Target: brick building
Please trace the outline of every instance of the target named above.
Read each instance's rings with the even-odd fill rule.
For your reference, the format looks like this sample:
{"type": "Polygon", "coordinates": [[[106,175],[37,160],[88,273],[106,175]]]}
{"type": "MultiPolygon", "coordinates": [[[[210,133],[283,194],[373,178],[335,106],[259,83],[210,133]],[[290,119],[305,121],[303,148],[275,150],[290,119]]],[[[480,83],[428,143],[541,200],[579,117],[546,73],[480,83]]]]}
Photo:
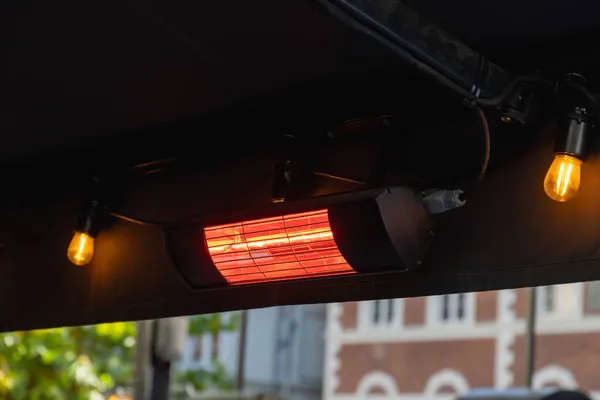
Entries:
{"type": "MultiPolygon", "coordinates": [[[[505,388],[522,386],[524,382],[525,320],[527,294],[525,289],[458,294],[420,298],[369,301],[357,303],[331,304],[328,309],[323,398],[329,400],[354,400],[372,398],[395,400],[446,400],[473,388],[505,388]]],[[[538,288],[538,303],[536,367],[533,383],[536,388],[555,386],[566,388],[581,388],[600,400],[600,282],[558,285],[538,288]]]]}

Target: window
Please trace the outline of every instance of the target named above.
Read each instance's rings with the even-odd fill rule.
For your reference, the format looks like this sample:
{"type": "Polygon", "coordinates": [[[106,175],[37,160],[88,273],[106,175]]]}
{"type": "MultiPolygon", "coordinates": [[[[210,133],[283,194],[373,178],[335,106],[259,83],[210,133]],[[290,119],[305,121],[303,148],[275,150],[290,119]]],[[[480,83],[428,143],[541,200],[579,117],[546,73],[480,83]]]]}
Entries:
{"type": "Polygon", "coordinates": [[[576,318],[582,314],[582,291],[580,283],[567,284],[537,287],[537,310],[541,318],[576,318]]]}
{"type": "Polygon", "coordinates": [[[465,293],[458,294],[446,295],[441,296],[442,305],[439,317],[442,322],[459,322],[464,321],[465,317],[465,293]]]}
{"type": "Polygon", "coordinates": [[[394,312],[394,300],[377,300],[372,302],[372,308],[373,306],[372,315],[372,319],[373,325],[379,326],[380,325],[388,325],[393,322],[394,312]]]}
{"type": "Polygon", "coordinates": [[[541,304],[544,313],[552,313],[556,311],[555,297],[555,293],[556,289],[554,286],[547,286],[539,289],[543,292],[540,297],[544,300],[541,304]]]}
{"type": "Polygon", "coordinates": [[[587,311],[589,312],[596,313],[600,312],[600,281],[587,282],[587,311]]]}
{"type": "Polygon", "coordinates": [[[475,297],[473,293],[462,293],[458,294],[453,294],[428,297],[427,320],[428,324],[459,324],[472,322],[474,317],[475,297]]]}
{"type": "Polygon", "coordinates": [[[397,328],[402,325],[403,303],[401,299],[387,299],[383,300],[364,301],[359,304],[359,326],[361,329],[378,328],[397,328]]]}

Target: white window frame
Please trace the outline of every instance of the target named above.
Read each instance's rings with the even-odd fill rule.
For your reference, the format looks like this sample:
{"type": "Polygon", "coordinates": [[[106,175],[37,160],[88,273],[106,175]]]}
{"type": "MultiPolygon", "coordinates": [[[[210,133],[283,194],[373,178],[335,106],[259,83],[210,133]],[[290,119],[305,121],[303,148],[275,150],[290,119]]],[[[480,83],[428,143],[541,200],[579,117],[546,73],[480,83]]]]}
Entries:
{"type": "Polygon", "coordinates": [[[563,284],[537,287],[536,306],[537,315],[543,320],[549,321],[556,320],[574,320],[583,318],[583,283],[572,283],[570,284],[563,284]],[[553,290],[553,310],[547,310],[548,294],[548,290],[553,290]],[[564,301],[565,296],[571,296],[570,304],[561,303],[561,297],[564,301]]]}
{"type": "Polygon", "coordinates": [[[358,314],[358,330],[381,329],[398,329],[403,326],[404,304],[404,299],[383,299],[381,300],[363,301],[359,303],[358,314]],[[374,322],[374,313],[376,302],[380,302],[380,309],[381,317],[378,322],[374,322]],[[392,304],[392,313],[391,320],[388,319],[389,311],[387,304],[392,304]]]}
{"type": "Polygon", "coordinates": [[[597,314],[600,310],[600,305],[596,302],[599,301],[592,298],[596,296],[600,296],[600,281],[591,281],[583,283],[585,288],[583,292],[585,297],[583,301],[587,306],[587,310],[592,314],[597,314]]]}
{"type": "Polygon", "coordinates": [[[427,310],[426,321],[427,325],[446,326],[452,326],[473,325],[475,321],[476,303],[476,293],[463,293],[464,299],[464,318],[458,319],[458,309],[453,310],[453,307],[456,307],[460,294],[454,294],[434,296],[429,296],[427,299],[427,310]],[[444,304],[444,300],[445,296],[449,296],[449,315],[448,319],[443,319],[442,315],[444,304]]]}

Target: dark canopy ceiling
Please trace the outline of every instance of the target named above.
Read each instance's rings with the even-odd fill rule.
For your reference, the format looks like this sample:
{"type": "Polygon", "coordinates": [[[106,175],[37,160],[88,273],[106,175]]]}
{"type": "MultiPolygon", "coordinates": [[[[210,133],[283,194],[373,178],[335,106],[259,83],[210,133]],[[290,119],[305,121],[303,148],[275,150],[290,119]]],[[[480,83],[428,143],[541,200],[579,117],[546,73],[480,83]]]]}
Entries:
{"type": "MultiPolygon", "coordinates": [[[[220,1],[110,0],[100,2],[16,0],[5,3],[0,17],[9,42],[2,58],[5,70],[0,79],[2,145],[0,149],[0,160],[9,162],[39,154],[48,154],[80,145],[91,145],[101,140],[120,137],[133,129],[142,129],[157,123],[201,117],[239,102],[271,93],[281,96],[301,88],[320,88],[380,75],[382,70],[401,76],[401,64],[395,65],[387,51],[341,24],[319,6],[317,1],[305,0],[220,1]]],[[[519,53],[518,49],[550,42],[559,37],[568,37],[562,47],[586,44],[584,33],[595,30],[600,16],[600,4],[591,0],[560,1],[524,0],[487,1],[469,0],[450,1],[420,0],[409,2],[416,10],[486,55],[517,66],[531,64],[532,52],[519,53]]],[[[563,63],[571,59],[539,46],[539,52],[563,63]]]]}
{"type": "MultiPolygon", "coordinates": [[[[0,199],[0,304],[10,304],[0,312],[0,330],[150,318],[287,304],[415,296],[600,279],[599,151],[592,152],[584,167],[580,194],[566,205],[553,202],[544,195],[542,181],[551,159],[555,125],[551,114],[526,129],[503,125],[493,109],[487,109],[491,135],[491,161],[486,178],[475,187],[466,206],[437,217],[436,235],[430,252],[417,272],[377,276],[339,277],[325,283],[287,282],[266,286],[228,287],[196,292],[187,291],[172,270],[163,250],[160,230],[118,221],[98,235],[95,259],[83,269],[70,264],[65,254],[81,204],[88,198],[88,183],[95,172],[118,175],[120,205],[111,210],[143,219],[168,222],[200,214],[224,213],[270,203],[273,166],[282,154],[271,141],[292,126],[314,142],[304,156],[327,171],[368,181],[368,171],[382,159],[388,171],[379,183],[420,188],[461,187],[480,171],[483,149],[481,129],[473,113],[440,87],[414,72],[387,49],[336,20],[314,0],[213,1],[107,0],[99,2],[16,0],[1,3],[0,24],[8,39],[0,71],[0,158],[3,189],[0,199]],[[394,118],[376,124],[388,134],[369,127],[359,137],[324,146],[328,125],[359,113],[382,112],[394,106],[394,118]],[[154,174],[125,166],[178,154],[178,167],[154,174]]],[[[493,2],[474,0],[413,0],[409,5],[512,73],[540,71],[545,77],[571,71],[585,73],[593,89],[598,87],[596,49],[600,3],[589,0],[506,0],[493,2]]],[[[357,189],[343,181],[319,180],[305,192],[311,195],[357,189]]],[[[594,149],[600,149],[597,134],[594,149]]]]}

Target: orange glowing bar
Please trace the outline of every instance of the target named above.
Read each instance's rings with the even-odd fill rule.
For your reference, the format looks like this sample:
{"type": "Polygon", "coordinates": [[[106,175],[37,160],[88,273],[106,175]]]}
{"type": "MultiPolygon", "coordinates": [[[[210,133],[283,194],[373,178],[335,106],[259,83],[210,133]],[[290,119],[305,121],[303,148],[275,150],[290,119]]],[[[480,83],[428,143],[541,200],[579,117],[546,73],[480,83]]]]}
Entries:
{"type": "Polygon", "coordinates": [[[230,284],[244,284],[355,273],[354,269],[348,264],[336,245],[330,225],[327,210],[314,211],[208,227],[204,229],[206,244],[212,260],[219,271],[230,284]]]}

